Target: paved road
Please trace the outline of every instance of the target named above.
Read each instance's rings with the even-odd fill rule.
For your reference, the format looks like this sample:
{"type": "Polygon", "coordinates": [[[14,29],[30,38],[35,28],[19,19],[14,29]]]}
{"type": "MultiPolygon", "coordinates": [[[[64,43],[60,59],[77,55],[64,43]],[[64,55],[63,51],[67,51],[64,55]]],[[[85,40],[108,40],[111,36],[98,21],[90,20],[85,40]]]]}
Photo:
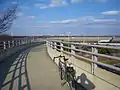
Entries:
{"type": "Polygon", "coordinates": [[[63,86],[62,88],[61,83],[61,82],[58,71],[57,66],[56,66],[48,55],[46,51],[46,50],[45,46],[41,45],[42,46],[39,46],[35,48],[32,49],[28,56],[28,73],[30,81],[31,87],[32,90],[67,90],[67,86],[63,86]]]}
{"type": "Polygon", "coordinates": [[[0,90],[68,90],[67,88],[69,87],[65,86],[61,86],[61,82],[58,71],[57,66],[53,63],[51,59],[48,55],[46,51],[46,47],[44,45],[40,45],[40,46],[35,47],[29,51],[30,50],[29,49],[22,52],[18,53],[17,54],[10,57],[9,59],[2,63],[0,63],[0,90]],[[29,52],[29,55],[28,53],[29,52]]]}

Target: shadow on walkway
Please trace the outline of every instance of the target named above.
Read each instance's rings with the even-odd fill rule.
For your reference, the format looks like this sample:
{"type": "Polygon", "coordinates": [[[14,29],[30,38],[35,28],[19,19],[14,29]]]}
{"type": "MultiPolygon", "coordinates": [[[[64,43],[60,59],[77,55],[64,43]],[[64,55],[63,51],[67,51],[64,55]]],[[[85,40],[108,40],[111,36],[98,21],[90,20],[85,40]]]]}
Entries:
{"type": "Polygon", "coordinates": [[[20,52],[18,52],[7,59],[3,62],[0,63],[0,90],[24,90],[26,88],[28,90],[30,90],[30,85],[28,76],[27,67],[27,57],[29,50],[29,49],[25,50],[24,50],[20,52]]]}

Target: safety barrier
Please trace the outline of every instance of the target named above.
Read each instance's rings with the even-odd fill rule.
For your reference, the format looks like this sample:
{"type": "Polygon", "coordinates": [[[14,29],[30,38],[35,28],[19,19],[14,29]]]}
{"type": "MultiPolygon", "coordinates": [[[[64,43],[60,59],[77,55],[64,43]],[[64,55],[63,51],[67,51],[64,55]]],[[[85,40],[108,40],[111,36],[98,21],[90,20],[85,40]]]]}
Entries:
{"type": "Polygon", "coordinates": [[[22,38],[22,39],[13,40],[9,41],[8,40],[4,41],[0,41],[0,62],[1,62],[7,57],[13,54],[22,49],[30,47],[36,45],[43,43],[43,41],[38,38],[39,39],[33,39],[35,40],[31,39],[26,39],[22,38]]]}
{"type": "MultiPolygon", "coordinates": [[[[68,42],[53,40],[49,40],[51,41],[46,41],[47,49],[48,53],[52,59],[56,56],[58,56],[62,54],[67,55],[65,56],[71,59],[69,60],[73,65],[77,72],[76,76],[77,75],[78,76],[83,73],[85,73],[90,80],[94,83],[96,87],[95,90],[120,90],[120,68],[115,66],[103,63],[99,61],[99,57],[103,57],[108,59],[111,60],[111,59],[113,60],[120,61],[120,57],[118,56],[113,56],[106,54],[102,54],[97,51],[101,48],[104,48],[116,50],[120,50],[120,47],[110,46],[97,45],[85,44],[80,43],[68,42]],[[83,47],[84,46],[90,48],[90,50],[84,50],[79,47],[83,47]],[[80,53],[84,53],[89,55],[89,58],[88,58],[84,56],[79,54],[80,53]]],[[[56,62],[57,64],[57,61],[56,62]]]]}

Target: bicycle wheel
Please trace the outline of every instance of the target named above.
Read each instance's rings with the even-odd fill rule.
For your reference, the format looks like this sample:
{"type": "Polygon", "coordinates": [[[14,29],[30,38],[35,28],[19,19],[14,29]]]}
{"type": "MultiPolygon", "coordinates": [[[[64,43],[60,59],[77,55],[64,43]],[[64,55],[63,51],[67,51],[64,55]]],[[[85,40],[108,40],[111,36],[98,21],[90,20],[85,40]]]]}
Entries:
{"type": "Polygon", "coordinates": [[[69,73],[66,73],[67,77],[66,76],[67,83],[68,81],[69,90],[76,90],[76,85],[75,81],[74,76],[69,73]]]}
{"type": "Polygon", "coordinates": [[[73,83],[74,82],[70,81],[68,83],[69,90],[75,90],[74,86],[73,88],[73,83]]]}
{"type": "Polygon", "coordinates": [[[64,75],[63,72],[61,64],[59,62],[59,72],[60,78],[62,81],[64,76],[62,75],[64,75]]]}
{"type": "Polygon", "coordinates": [[[64,78],[64,74],[61,68],[60,73],[60,77],[62,81],[64,78]]]}

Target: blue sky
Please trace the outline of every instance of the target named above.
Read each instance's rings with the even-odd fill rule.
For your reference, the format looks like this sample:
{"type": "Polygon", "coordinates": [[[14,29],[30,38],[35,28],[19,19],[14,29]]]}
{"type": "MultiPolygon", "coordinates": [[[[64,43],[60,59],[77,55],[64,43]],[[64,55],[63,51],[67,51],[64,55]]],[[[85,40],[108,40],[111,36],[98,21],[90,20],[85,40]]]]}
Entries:
{"type": "Polygon", "coordinates": [[[6,10],[6,8],[17,3],[19,3],[18,11],[17,14],[18,18],[14,21],[14,23],[9,31],[5,33],[11,33],[14,35],[59,35],[65,35],[69,34],[76,35],[120,35],[120,0],[7,0],[5,1],[3,0],[2,4],[0,4],[0,10],[1,12],[5,10],[6,10]]]}

